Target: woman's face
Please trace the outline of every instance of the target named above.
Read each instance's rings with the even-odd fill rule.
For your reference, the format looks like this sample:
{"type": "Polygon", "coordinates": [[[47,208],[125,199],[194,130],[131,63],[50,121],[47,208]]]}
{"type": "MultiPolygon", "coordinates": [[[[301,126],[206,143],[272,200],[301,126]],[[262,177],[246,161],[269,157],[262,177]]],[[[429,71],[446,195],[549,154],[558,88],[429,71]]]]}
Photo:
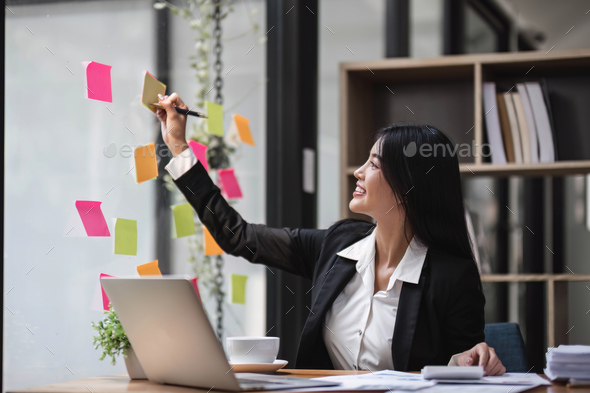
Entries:
{"type": "Polygon", "coordinates": [[[373,146],[371,150],[370,155],[366,163],[355,171],[354,175],[357,179],[356,188],[353,194],[353,198],[349,204],[350,211],[367,215],[377,220],[387,215],[397,215],[397,203],[393,192],[384,177],[381,169],[382,161],[378,141],[373,146]]]}

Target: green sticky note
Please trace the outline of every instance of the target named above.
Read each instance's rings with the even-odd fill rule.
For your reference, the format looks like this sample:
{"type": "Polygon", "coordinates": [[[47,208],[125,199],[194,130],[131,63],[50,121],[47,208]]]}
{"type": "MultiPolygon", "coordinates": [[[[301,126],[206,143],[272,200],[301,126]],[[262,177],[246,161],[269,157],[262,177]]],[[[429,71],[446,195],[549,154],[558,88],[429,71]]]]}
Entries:
{"type": "Polygon", "coordinates": [[[173,206],[173,212],[174,218],[177,237],[179,238],[196,234],[196,232],[193,217],[193,211],[191,205],[187,203],[188,204],[184,204],[173,206]]]}
{"type": "Polygon", "coordinates": [[[137,221],[119,218],[117,218],[115,226],[115,254],[126,255],[137,255],[137,221]]]}
{"type": "Polygon", "coordinates": [[[223,109],[222,105],[217,104],[207,101],[206,103],[206,107],[208,119],[208,131],[209,133],[223,137],[223,109]]]}
{"type": "Polygon", "coordinates": [[[247,276],[233,274],[231,275],[232,289],[232,303],[239,304],[245,304],[246,292],[246,282],[248,278],[247,276]]]}

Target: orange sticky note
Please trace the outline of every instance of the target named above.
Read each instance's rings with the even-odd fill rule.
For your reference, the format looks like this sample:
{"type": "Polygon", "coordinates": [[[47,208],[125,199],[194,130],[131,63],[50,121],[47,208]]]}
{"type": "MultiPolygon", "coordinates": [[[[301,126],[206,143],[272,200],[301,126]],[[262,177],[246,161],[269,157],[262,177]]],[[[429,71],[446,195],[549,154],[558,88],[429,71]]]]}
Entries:
{"type": "Polygon", "coordinates": [[[157,178],[158,174],[158,169],[157,164],[155,144],[154,142],[150,143],[150,144],[137,148],[134,153],[136,174],[136,179],[138,184],[151,179],[157,178]]]}
{"type": "MultiPolygon", "coordinates": [[[[106,311],[110,310],[109,309],[110,300],[109,299],[107,295],[102,286],[102,282],[101,284],[102,296],[103,305],[103,309],[106,311]]],[[[100,278],[105,277],[113,277],[113,276],[101,273],[100,276],[100,278]]]]}
{"type": "Polygon", "coordinates": [[[204,231],[205,247],[205,255],[220,255],[224,253],[224,252],[215,241],[208,229],[204,226],[203,227],[204,231]]]}
{"type": "Polygon", "coordinates": [[[158,264],[158,260],[156,260],[151,262],[137,266],[137,270],[140,276],[150,276],[155,275],[160,276],[162,275],[160,270],[159,269],[158,264]]]}
{"type": "Polygon", "coordinates": [[[239,134],[240,138],[243,142],[252,146],[256,146],[255,145],[249,126],[249,119],[235,113],[233,116],[235,122],[238,129],[239,134]]]}

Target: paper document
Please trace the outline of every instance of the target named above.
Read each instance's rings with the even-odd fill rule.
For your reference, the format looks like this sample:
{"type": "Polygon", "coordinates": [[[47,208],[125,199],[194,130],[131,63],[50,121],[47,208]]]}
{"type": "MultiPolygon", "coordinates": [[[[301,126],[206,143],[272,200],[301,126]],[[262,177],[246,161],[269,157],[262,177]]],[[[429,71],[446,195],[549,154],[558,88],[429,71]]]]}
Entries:
{"type": "Polygon", "coordinates": [[[314,379],[340,383],[340,386],[320,388],[324,391],[367,390],[380,390],[387,391],[400,390],[413,391],[435,386],[435,382],[424,380],[420,374],[400,372],[389,370],[384,370],[372,373],[357,375],[344,375],[316,378],[314,379]]]}
{"type": "Polygon", "coordinates": [[[509,385],[533,385],[537,386],[542,385],[550,385],[551,383],[547,380],[536,374],[530,373],[506,373],[501,376],[487,376],[477,380],[468,380],[464,379],[460,380],[434,380],[442,385],[448,383],[453,384],[486,384],[509,385]]]}
{"type": "Polygon", "coordinates": [[[525,391],[540,385],[550,385],[550,382],[536,374],[514,373],[508,373],[498,377],[485,377],[480,380],[460,380],[455,383],[448,380],[442,381],[424,380],[420,374],[401,372],[390,370],[385,370],[376,372],[358,375],[345,375],[317,378],[315,379],[341,383],[336,387],[304,389],[300,391],[336,391],[355,390],[394,391],[398,390],[405,391],[420,391],[420,393],[437,393],[456,392],[459,388],[457,384],[461,384],[460,389],[471,392],[482,393],[506,393],[508,387],[511,393],[516,393],[525,391]]]}

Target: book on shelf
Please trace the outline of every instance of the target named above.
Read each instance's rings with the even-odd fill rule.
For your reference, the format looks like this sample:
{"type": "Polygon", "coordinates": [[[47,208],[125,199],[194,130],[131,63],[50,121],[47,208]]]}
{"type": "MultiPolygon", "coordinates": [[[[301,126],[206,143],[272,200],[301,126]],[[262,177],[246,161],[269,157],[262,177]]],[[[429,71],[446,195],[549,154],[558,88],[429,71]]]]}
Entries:
{"type": "Polygon", "coordinates": [[[517,111],[517,115],[519,118],[519,124],[522,130],[523,125],[527,128],[528,142],[529,142],[530,162],[535,163],[539,163],[538,141],[537,132],[532,111],[527,91],[525,86],[522,82],[516,84],[518,94],[519,94],[517,99],[515,95],[515,107],[517,111]],[[524,120],[522,118],[524,114],[524,120]]]}
{"type": "Polygon", "coordinates": [[[516,119],[517,126],[519,130],[520,134],[521,145],[523,158],[524,163],[532,163],[531,152],[531,141],[524,111],[524,109],[520,93],[516,92],[512,92],[508,94],[510,94],[514,108],[516,119]]]}
{"type": "Polygon", "coordinates": [[[539,82],[526,82],[524,83],[533,113],[534,122],[536,127],[539,146],[539,161],[549,163],[555,161],[555,153],[552,130],[547,105],[546,105],[543,91],[539,82]]]}
{"type": "Polygon", "coordinates": [[[506,103],[504,99],[504,93],[496,93],[496,98],[500,122],[500,126],[503,138],[504,144],[504,148],[508,164],[509,163],[515,163],[516,159],[514,146],[514,142],[512,136],[506,103]]]}
{"type": "Polygon", "coordinates": [[[487,132],[488,143],[490,144],[492,159],[492,163],[497,164],[504,164],[507,162],[502,135],[498,111],[498,107],[496,103],[496,87],[494,82],[485,82],[483,85],[483,99],[485,123],[487,132]]]}
{"type": "Polygon", "coordinates": [[[564,77],[548,78],[542,87],[546,87],[549,97],[548,107],[553,119],[556,157],[560,160],[590,160],[590,133],[588,129],[590,122],[590,111],[587,106],[590,101],[590,76],[581,76],[574,78],[564,77]]]}
{"type": "Polygon", "coordinates": [[[511,92],[507,92],[502,94],[506,107],[506,111],[508,118],[509,126],[513,144],[515,160],[515,163],[524,163],[523,150],[521,140],[520,130],[511,92]]]}

